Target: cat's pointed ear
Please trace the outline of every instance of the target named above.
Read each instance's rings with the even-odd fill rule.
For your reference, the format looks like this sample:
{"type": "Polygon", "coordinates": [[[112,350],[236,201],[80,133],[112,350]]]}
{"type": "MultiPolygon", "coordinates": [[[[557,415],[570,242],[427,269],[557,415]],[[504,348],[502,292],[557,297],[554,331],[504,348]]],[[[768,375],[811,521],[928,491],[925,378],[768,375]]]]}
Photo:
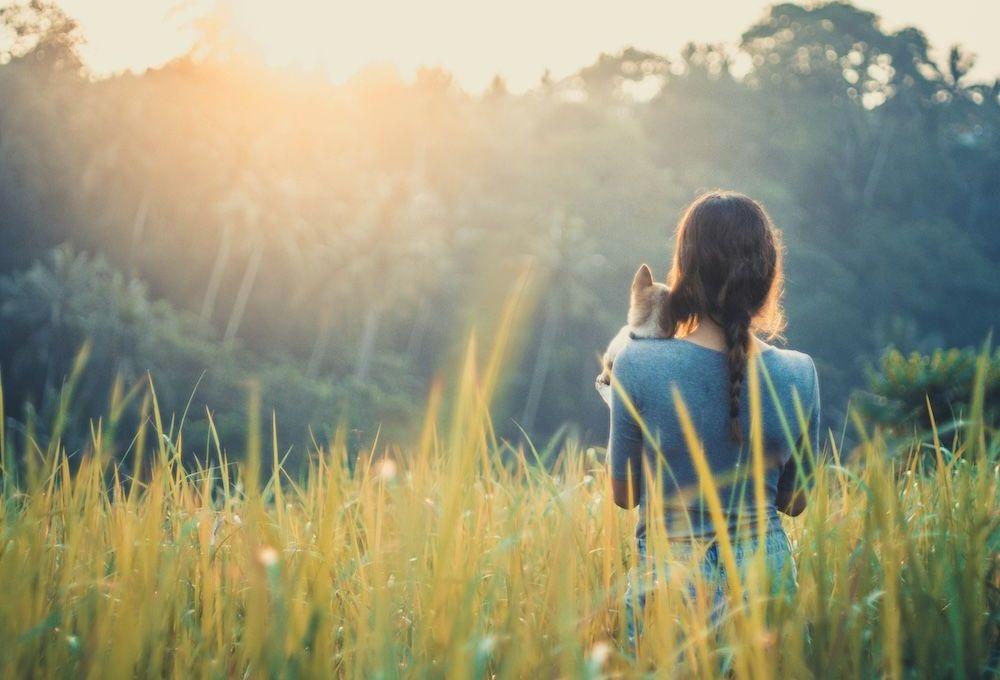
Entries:
{"type": "Polygon", "coordinates": [[[631,288],[633,292],[637,292],[653,286],[653,277],[650,269],[648,265],[643,263],[637,271],[633,280],[631,288]]]}

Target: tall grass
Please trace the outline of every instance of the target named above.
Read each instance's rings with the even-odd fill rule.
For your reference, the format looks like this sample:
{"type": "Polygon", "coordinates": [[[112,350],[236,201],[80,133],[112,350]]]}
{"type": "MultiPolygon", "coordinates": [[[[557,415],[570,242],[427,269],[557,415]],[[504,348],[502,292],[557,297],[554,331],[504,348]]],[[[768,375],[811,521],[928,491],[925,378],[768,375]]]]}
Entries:
{"type": "MultiPolygon", "coordinates": [[[[274,437],[252,436],[238,466],[215,438],[207,462],[193,470],[180,465],[186,445],[181,425],[160,415],[152,389],[146,391],[141,422],[126,454],[112,448],[125,391],[116,390],[109,419],[94,424],[90,447],[71,461],[56,430],[45,445],[23,435],[17,451],[0,432],[3,487],[0,508],[0,669],[5,677],[121,677],[576,677],[660,675],[713,678],[725,664],[737,677],[977,677],[997,672],[999,437],[979,420],[981,400],[964,428],[926,447],[933,455],[888,457],[886,442],[857,423],[862,442],[850,458],[828,441],[829,463],[818,469],[807,513],[786,523],[798,565],[799,590],[788,606],[773,606],[759,561],[751,566],[730,604],[730,615],[713,625],[704,598],[686,598],[677,583],[665,583],[646,611],[645,632],[635,656],[624,643],[622,601],[628,567],[635,564],[631,538],[635,516],[613,506],[605,463],[599,454],[567,441],[549,468],[533,463],[538,452],[516,450],[493,436],[489,402],[500,375],[505,337],[482,362],[472,342],[449,400],[438,385],[431,394],[424,429],[410,448],[370,451],[349,467],[343,440],[316,452],[302,478],[285,475],[274,437]]],[[[251,432],[275,431],[260,425],[257,403],[251,392],[251,432]]]]}

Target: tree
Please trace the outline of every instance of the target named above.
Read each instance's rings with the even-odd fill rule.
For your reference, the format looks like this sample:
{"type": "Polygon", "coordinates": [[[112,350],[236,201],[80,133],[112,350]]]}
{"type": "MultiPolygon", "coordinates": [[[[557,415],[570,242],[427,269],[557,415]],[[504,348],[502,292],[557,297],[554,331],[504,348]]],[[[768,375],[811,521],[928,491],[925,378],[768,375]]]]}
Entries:
{"type": "Polygon", "coordinates": [[[868,370],[867,391],[858,395],[858,403],[866,417],[894,432],[908,436],[915,431],[924,436],[929,435],[933,425],[943,437],[956,426],[961,426],[971,410],[979,374],[982,369],[983,413],[987,423],[994,423],[1000,412],[1000,351],[965,349],[936,349],[929,354],[913,353],[905,354],[890,346],[882,355],[877,366],[868,370]]]}
{"type": "Polygon", "coordinates": [[[13,59],[28,59],[47,70],[78,73],[83,67],[77,50],[84,40],[76,22],[56,5],[46,0],[29,0],[0,7],[0,27],[7,36],[9,42],[5,50],[0,51],[0,64],[8,63],[13,59]]]}
{"type": "MultiPolygon", "coordinates": [[[[143,283],[147,300],[168,301],[175,323],[147,322],[156,332],[127,331],[141,348],[121,353],[165,374],[163,391],[184,400],[206,361],[230,377],[202,384],[220,403],[219,418],[239,422],[244,404],[222,388],[242,369],[269,376],[273,392],[295,404],[293,420],[364,406],[357,422],[418,402],[471,327],[487,334],[503,295],[531,257],[544,295],[526,325],[524,348],[507,366],[505,399],[494,415],[501,436],[518,436],[513,420],[523,420],[541,438],[568,422],[580,424],[588,440],[601,440],[607,410],[591,389],[596,356],[625,318],[628,280],[641,260],[661,274],[670,260],[670,235],[682,207],[703,189],[724,185],[763,199],[783,233],[787,251],[789,342],[818,360],[826,414],[835,421],[885,343],[921,350],[978,342],[996,321],[987,311],[1000,303],[997,185],[1000,181],[1000,85],[971,82],[968,54],[959,46],[940,67],[929,59],[927,38],[916,28],[887,31],[874,14],[840,3],[802,7],[779,3],[745,33],[741,46],[690,44],[676,60],[630,48],[516,96],[497,85],[483,97],[465,94],[444,69],[422,69],[412,83],[390,69],[372,68],[337,86],[318,74],[272,69],[237,45],[222,10],[201,46],[157,70],[98,79],[87,77],[69,57],[79,33],[49,5],[30,3],[4,13],[5,26],[21,26],[23,40],[0,66],[0,275],[22,275],[64,241],[143,283]],[[348,384],[352,400],[337,401],[348,384]]],[[[58,321],[25,304],[19,311],[43,345],[58,321]]],[[[59,386],[59,367],[33,376],[33,397],[59,386]]],[[[120,313],[93,301],[84,307],[110,324],[120,313]]],[[[0,353],[0,364],[23,355],[16,342],[0,353]]],[[[72,283],[53,288],[72,297],[72,283]]]]}

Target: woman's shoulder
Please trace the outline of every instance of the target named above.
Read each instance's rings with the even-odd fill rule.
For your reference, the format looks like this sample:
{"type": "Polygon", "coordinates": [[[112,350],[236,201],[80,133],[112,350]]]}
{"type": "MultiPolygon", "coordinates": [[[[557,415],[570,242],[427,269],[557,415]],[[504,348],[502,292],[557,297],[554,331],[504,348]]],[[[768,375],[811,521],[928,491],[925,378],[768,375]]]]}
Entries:
{"type": "Polygon", "coordinates": [[[775,346],[761,341],[764,351],[765,357],[772,358],[776,361],[790,365],[809,367],[813,367],[813,360],[811,356],[801,351],[789,348],[775,346]]]}
{"type": "Polygon", "coordinates": [[[662,370],[668,368],[675,369],[686,364],[695,364],[705,359],[719,359],[723,354],[713,349],[679,338],[633,338],[615,359],[615,368],[622,364],[622,370],[630,372],[662,370]]]}
{"type": "Polygon", "coordinates": [[[810,393],[816,380],[816,369],[814,361],[810,355],[797,350],[766,345],[766,349],[763,353],[765,365],[773,377],[782,378],[794,383],[800,390],[810,393]]]}
{"type": "MultiPolygon", "coordinates": [[[[615,359],[615,367],[621,366],[623,371],[632,371],[667,365],[674,366],[689,364],[702,365],[705,360],[725,361],[725,351],[708,347],[683,338],[633,338],[621,351],[615,359]]],[[[775,346],[761,342],[761,348],[768,370],[801,377],[810,381],[815,372],[815,366],[812,358],[806,353],[792,349],[775,346]]]]}
{"type": "Polygon", "coordinates": [[[804,352],[788,347],[777,347],[766,343],[762,343],[766,349],[765,356],[773,356],[779,361],[788,364],[812,369],[815,365],[812,357],[804,352]]]}

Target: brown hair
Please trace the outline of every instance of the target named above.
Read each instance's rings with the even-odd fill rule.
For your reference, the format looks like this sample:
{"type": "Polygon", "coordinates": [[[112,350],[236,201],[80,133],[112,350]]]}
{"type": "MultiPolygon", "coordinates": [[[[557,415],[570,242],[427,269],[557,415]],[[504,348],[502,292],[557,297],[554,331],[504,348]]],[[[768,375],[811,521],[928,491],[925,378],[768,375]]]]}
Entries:
{"type": "Polygon", "coordinates": [[[669,337],[692,330],[701,319],[709,318],[724,330],[730,387],[728,396],[729,404],[730,437],[735,441],[742,441],[739,419],[740,396],[750,350],[752,331],[772,338],[780,334],[784,326],[784,315],[780,303],[783,280],[780,235],[761,204],[744,195],[733,192],[714,191],[699,196],[686,210],[678,225],[673,262],[668,281],[671,290],[664,328],[669,337]]]}

